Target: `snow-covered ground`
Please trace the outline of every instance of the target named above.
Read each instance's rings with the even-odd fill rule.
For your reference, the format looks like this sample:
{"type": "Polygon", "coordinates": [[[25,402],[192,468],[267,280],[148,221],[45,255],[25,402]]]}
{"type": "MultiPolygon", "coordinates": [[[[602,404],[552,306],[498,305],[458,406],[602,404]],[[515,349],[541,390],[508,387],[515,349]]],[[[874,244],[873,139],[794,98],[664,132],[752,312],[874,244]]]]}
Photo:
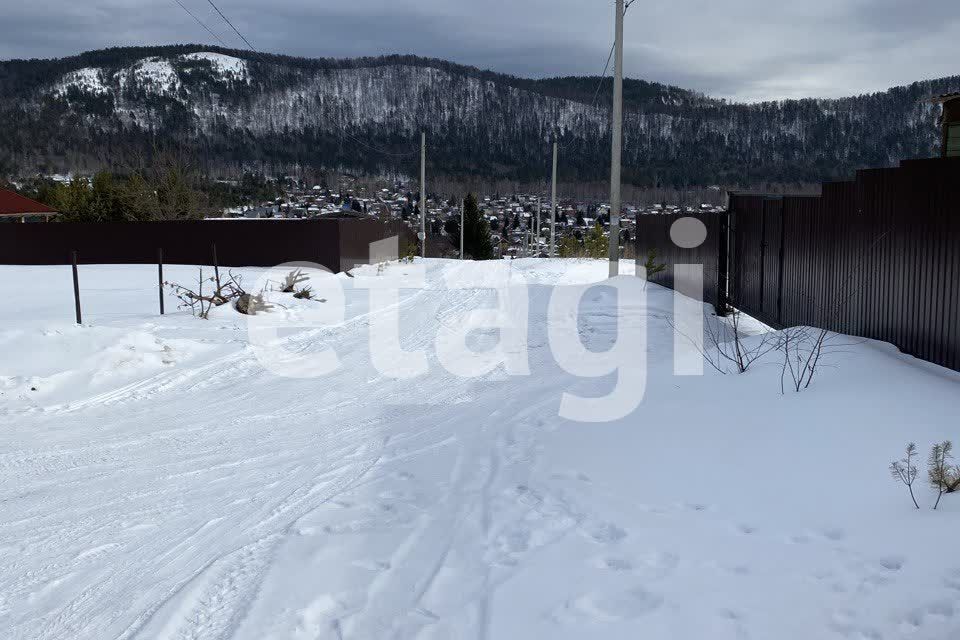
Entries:
{"type": "MultiPolygon", "coordinates": [[[[648,373],[643,402],[625,418],[603,423],[574,422],[557,416],[563,392],[600,396],[610,393],[616,377],[576,378],[555,364],[546,324],[548,300],[564,287],[605,280],[605,262],[516,260],[508,267],[530,280],[529,375],[508,375],[501,369],[473,379],[455,376],[437,363],[432,344],[437,331],[461,323],[464,312],[493,304],[493,291],[449,286],[470,281],[491,265],[430,260],[424,290],[404,292],[399,304],[403,348],[426,348],[430,367],[423,376],[395,381],[370,364],[368,291],[356,286],[361,277],[399,277],[410,265],[392,264],[380,275],[370,266],[336,279],[344,291],[348,319],[328,327],[289,333],[280,339],[291,352],[308,358],[334,346],[341,362],[337,372],[320,378],[284,378],[265,371],[248,342],[245,318],[222,307],[206,322],[182,312],[156,315],[155,269],[148,266],[82,266],[84,326],[74,326],[69,267],[0,267],[0,508],[0,628],[5,639],[555,638],[944,640],[960,637],[960,498],[947,495],[936,513],[922,477],[917,483],[920,512],[886,470],[913,439],[924,454],[933,441],[960,437],[960,375],[904,356],[888,345],[851,339],[830,351],[810,390],[780,395],[780,365],[775,354],[743,375],[673,376],[672,293],[650,284],[642,300],[617,300],[610,287],[591,287],[580,306],[579,335],[592,351],[606,350],[622,332],[646,330],[648,373]]],[[[167,279],[190,282],[196,269],[167,266],[167,279]]],[[[281,314],[325,303],[287,302],[281,314]]],[[[478,346],[496,337],[480,332],[478,346]]]]}

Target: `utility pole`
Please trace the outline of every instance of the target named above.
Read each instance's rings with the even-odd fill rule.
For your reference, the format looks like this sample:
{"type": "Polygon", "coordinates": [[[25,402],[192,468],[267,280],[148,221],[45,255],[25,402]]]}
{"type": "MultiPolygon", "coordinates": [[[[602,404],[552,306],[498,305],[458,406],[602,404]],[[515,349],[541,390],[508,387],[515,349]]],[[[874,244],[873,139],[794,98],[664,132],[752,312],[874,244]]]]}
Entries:
{"type": "Polygon", "coordinates": [[[621,205],[621,166],[622,144],[622,100],[624,0],[615,0],[615,53],[613,99],[612,143],[611,158],[611,201],[609,235],[609,277],[618,276],[619,260],[619,221],[621,205]]]}
{"type": "Polygon", "coordinates": [[[421,139],[421,161],[420,184],[421,198],[420,196],[421,219],[421,227],[420,234],[421,241],[422,257],[426,258],[426,202],[425,179],[426,145],[426,135],[424,130],[421,139]]]}
{"type": "Polygon", "coordinates": [[[465,200],[461,199],[460,208],[461,215],[460,236],[460,259],[463,260],[465,259],[464,246],[465,224],[465,216],[464,201],[465,200]]]}
{"type": "Polygon", "coordinates": [[[539,242],[541,235],[541,228],[540,213],[541,205],[540,196],[536,196],[536,212],[535,217],[536,223],[534,256],[539,257],[539,242]]]}
{"type": "Polygon", "coordinates": [[[557,207],[557,173],[558,145],[556,140],[553,145],[552,172],[551,212],[550,225],[550,234],[549,257],[555,257],[555,227],[557,207]]]}

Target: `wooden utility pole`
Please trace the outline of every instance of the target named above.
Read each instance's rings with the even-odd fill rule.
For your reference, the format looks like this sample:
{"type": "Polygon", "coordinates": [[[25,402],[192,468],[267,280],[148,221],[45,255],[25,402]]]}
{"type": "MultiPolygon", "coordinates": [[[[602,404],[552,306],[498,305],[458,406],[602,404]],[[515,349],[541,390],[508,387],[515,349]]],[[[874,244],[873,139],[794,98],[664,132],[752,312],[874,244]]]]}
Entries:
{"type": "Polygon", "coordinates": [[[425,179],[426,145],[426,135],[424,130],[421,139],[421,152],[420,193],[421,223],[420,237],[421,241],[421,250],[422,257],[426,258],[426,202],[425,179]]]}
{"type": "Polygon", "coordinates": [[[550,234],[549,257],[555,257],[555,227],[557,208],[557,175],[558,145],[556,140],[553,145],[552,170],[551,208],[550,229],[550,234]]]}
{"type": "Polygon", "coordinates": [[[622,97],[624,0],[615,0],[615,53],[613,99],[612,143],[611,156],[611,202],[609,232],[609,277],[618,276],[619,258],[619,221],[621,205],[621,166],[622,144],[622,97]]]}

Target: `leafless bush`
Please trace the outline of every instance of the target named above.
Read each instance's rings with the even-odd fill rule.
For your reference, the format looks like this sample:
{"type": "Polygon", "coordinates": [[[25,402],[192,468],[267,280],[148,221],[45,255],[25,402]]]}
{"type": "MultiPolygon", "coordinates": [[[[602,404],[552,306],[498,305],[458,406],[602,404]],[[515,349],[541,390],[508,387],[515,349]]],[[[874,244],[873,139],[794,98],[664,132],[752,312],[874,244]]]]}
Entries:
{"type": "Polygon", "coordinates": [[[917,468],[913,462],[914,457],[916,456],[917,448],[915,443],[911,442],[906,446],[904,458],[891,462],[889,469],[892,477],[901,482],[907,487],[911,498],[916,508],[920,508],[915,498],[912,487],[918,473],[917,468]]]}
{"type": "Polygon", "coordinates": [[[731,367],[738,373],[745,373],[754,362],[777,348],[778,342],[775,335],[771,332],[760,335],[752,345],[742,328],[742,312],[732,308],[726,317],[717,317],[712,323],[709,317],[704,324],[705,338],[703,354],[708,363],[722,373],[727,373],[731,367]]]}
{"type": "Polygon", "coordinates": [[[198,284],[195,291],[178,283],[168,282],[163,282],[181,302],[178,308],[189,308],[194,315],[203,319],[207,319],[212,308],[225,304],[246,294],[242,286],[242,276],[229,272],[227,279],[221,279],[219,274],[209,277],[204,277],[202,266],[199,270],[198,284]],[[205,295],[204,288],[206,282],[210,292],[205,295]]]}
{"type": "Polygon", "coordinates": [[[824,347],[829,335],[828,330],[808,327],[793,327],[781,331],[778,346],[783,355],[783,360],[781,372],[781,393],[785,393],[785,384],[789,372],[792,388],[797,392],[810,387],[824,351],[824,347]]]}

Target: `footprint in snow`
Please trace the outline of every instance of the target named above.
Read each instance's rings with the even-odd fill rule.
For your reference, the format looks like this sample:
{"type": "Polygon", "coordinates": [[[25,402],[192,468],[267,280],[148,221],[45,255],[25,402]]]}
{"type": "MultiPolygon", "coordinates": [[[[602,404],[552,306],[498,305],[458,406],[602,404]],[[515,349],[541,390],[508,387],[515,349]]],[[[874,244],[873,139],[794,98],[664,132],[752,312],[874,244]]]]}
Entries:
{"type": "Polygon", "coordinates": [[[827,624],[828,628],[843,637],[853,640],[882,640],[883,637],[881,633],[871,627],[860,625],[857,620],[857,616],[854,611],[846,609],[835,610],[831,613],[827,624]]]}
{"type": "Polygon", "coordinates": [[[949,570],[943,582],[945,587],[953,591],[960,592],[960,568],[954,568],[956,569],[949,570]]]}
{"type": "Polygon", "coordinates": [[[824,538],[828,540],[837,542],[843,540],[845,537],[845,533],[843,529],[839,528],[827,528],[822,531],[821,534],[824,538]]]}
{"type": "Polygon", "coordinates": [[[615,524],[607,522],[603,522],[585,526],[582,532],[587,538],[598,544],[612,544],[618,542],[627,536],[627,532],[615,524]]]}
{"type": "Polygon", "coordinates": [[[644,578],[651,580],[661,579],[671,574],[679,564],[680,560],[679,556],[668,552],[652,551],[638,557],[635,566],[638,573],[644,578]]]}
{"type": "Polygon", "coordinates": [[[897,572],[901,570],[904,564],[905,560],[903,557],[897,556],[890,556],[878,559],[878,565],[883,569],[890,572],[897,572]]]}
{"type": "Polygon", "coordinates": [[[593,565],[597,568],[615,571],[628,571],[632,570],[634,565],[629,559],[621,557],[614,557],[606,556],[593,559],[593,565]]]}
{"type": "Polygon", "coordinates": [[[719,615],[721,618],[735,622],[740,622],[744,620],[745,616],[743,613],[737,610],[733,609],[726,608],[719,611],[719,615]]]}
{"type": "Polygon", "coordinates": [[[714,571],[735,576],[745,576],[751,573],[750,567],[744,564],[739,564],[723,563],[715,561],[707,561],[703,566],[714,571]]]}
{"type": "Polygon", "coordinates": [[[380,572],[388,570],[391,568],[391,562],[371,559],[360,559],[352,562],[353,566],[370,571],[376,572],[380,572]]]}
{"type": "Polygon", "coordinates": [[[598,592],[585,594],[567,602],[554,614],[554,618],[561,623],[573,620],[591,620],[601,622],[611,622],[635,619],[651,613],[663,605],[663,597],[659,594],[638,586],[622,591],[598,592]]]}

